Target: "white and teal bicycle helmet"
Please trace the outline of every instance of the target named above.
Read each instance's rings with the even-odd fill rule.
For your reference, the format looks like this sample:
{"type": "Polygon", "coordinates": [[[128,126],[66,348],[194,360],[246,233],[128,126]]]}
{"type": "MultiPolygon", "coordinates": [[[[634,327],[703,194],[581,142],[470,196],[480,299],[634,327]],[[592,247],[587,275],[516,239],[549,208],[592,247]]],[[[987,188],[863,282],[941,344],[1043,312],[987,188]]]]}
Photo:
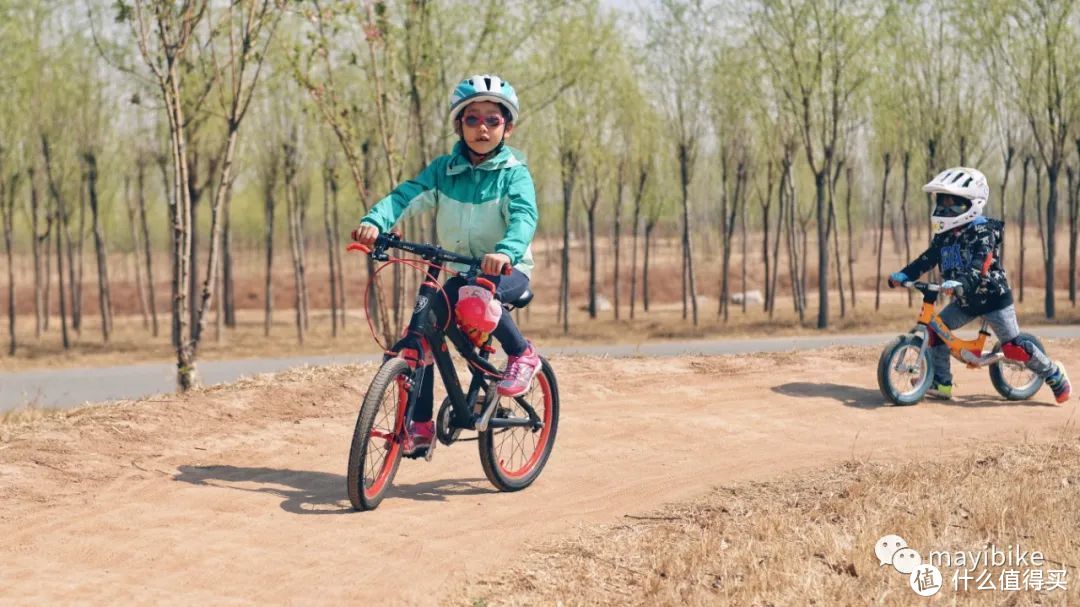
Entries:
{"type": "Polygon", "coordinates": [[[460,82],[451,93],[449,101],[449,117],[451,122],[455,121],[468,104],[479,101],[489,101],[497,103],[507,108],[511,115],[511,121],[516,122],[519,116],[519,104],[517,94],[511,85],[496,75],[475,75],[460,82]]]}

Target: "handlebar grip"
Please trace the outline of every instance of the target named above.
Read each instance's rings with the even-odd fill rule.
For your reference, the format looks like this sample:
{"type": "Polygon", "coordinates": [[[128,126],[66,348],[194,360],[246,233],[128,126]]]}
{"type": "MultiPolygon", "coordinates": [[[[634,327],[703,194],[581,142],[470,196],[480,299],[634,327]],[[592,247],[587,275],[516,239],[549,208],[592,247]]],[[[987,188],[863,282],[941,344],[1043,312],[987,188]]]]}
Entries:
{"type": "Polygon", "coordinates": [[[513,271],[513,266],[508,263],[503,266],[501,273],[502,275],[507,276],[511,275],[513,271]]]}
{"type": "Polygon", "coordinates": [[[373,250],[369,247],[360,243],[354,243],[347,244],[346,250],[350,252],[359,251],[369,255],[373,250]]]}

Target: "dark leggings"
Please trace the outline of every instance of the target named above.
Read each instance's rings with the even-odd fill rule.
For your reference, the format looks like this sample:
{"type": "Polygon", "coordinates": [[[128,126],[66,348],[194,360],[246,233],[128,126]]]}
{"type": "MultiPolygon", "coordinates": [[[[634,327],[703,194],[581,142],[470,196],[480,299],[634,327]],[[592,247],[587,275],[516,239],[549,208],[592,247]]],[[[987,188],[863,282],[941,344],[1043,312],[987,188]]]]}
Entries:
{"type": "MultiPolygon", "coordinates": [[[[528,348],[528,344],[513,320],[512,315],[504,311],[492,335],[501,345],[506,354],[512,356],[520,355],[528,348]]],[[[501,301],[513,301],[520,297],[529,288],[530,278],[515,268],[510,275],[494,277],[484,276],[496,285],[495,297],[501,301]]],[[[435,366],[431,366],[426,369],[412,420],[419,422],[431,421],[433,414],[433,395],[434,381],[439,372],[435,366]]],[[[458,289],[466,284],[464,280],[456,276],[447,280],[443,286],[452,310],[457,303],[458,289]]],[[[436,319],[441,327],[447,320],[446,300],[441,296],[437,296],[435,306],[436,319]]]]}

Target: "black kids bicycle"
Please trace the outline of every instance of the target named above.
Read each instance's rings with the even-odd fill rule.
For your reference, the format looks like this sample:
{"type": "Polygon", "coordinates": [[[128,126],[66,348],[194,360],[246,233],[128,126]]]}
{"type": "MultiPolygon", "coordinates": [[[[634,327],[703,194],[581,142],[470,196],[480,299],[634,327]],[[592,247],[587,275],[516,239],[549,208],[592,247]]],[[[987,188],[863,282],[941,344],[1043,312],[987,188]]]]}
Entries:
{"type": "MultiPolygon", "coordinates": [[[[357,419],[348,462],[347,491],[355,510],[372,510],[380,504],[393,481],[404,452],[403,444],[426,373],[438,371],[448,395],[435,415],[437,440],[405,457],[430,459],[438,442],[448,446],[459,441],[477,440],[482,467],[489,481],[501,491],[518,491],[531,485],[541,473],[551,453],[558,428],[559,400],[556,377],[546,358],[525,394],[510,399],[497,394],[496,385],[504,376],[489,360],[492,337],[475,344],[457,324],[447,304],[447,319],[439,319],[434,311],[437,298],[446,298],[438,279],[448,263],[464,264],[468,269],[457,274],[469,283],[494,287],[480,275],[481,259],[462,256],[432,245],[406,242],[391,232],[379,235],[372,249],[354,242],[347,250],[367,252],[374,260],[422,267],[425,272],[405,336],[387,350],[383,363],[367,390],[357,419]],[[461,384],[446,343],[451,343],[467,364],[472,377],[466,390],[461,384]],[[419,256],[423,261],[389,257],[387,249],[395,249],[419,256]]],[[[507,311],[526,306],[533,297],[530,289],[515,301],[501,302],[507,311]]],[[[374,291],[374,279],[367,293],[374,291]]]]}

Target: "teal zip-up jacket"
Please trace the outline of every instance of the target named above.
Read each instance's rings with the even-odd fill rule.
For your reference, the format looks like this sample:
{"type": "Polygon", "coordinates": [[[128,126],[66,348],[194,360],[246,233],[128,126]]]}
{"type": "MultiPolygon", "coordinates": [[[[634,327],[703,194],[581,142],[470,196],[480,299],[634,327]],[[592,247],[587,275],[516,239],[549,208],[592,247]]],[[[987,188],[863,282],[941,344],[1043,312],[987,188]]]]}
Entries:
{"type": "Polygon", "coordinates": [[[479,257],[494,252],[507,254],[515,268],[530,277],[534,264],[530,245],[536,229],[538,218],[534,184],[521,152],[505,145],[498,154],[474,167],[468,160],[463,145],[459,140],[452,154],[438,157],[414,179],[403,183],[374,205],[361,221],[372,224],[385,233],[403,218],[432,209],[436,212],[436,229],[440,246],[458,254],[479,257]]]}

